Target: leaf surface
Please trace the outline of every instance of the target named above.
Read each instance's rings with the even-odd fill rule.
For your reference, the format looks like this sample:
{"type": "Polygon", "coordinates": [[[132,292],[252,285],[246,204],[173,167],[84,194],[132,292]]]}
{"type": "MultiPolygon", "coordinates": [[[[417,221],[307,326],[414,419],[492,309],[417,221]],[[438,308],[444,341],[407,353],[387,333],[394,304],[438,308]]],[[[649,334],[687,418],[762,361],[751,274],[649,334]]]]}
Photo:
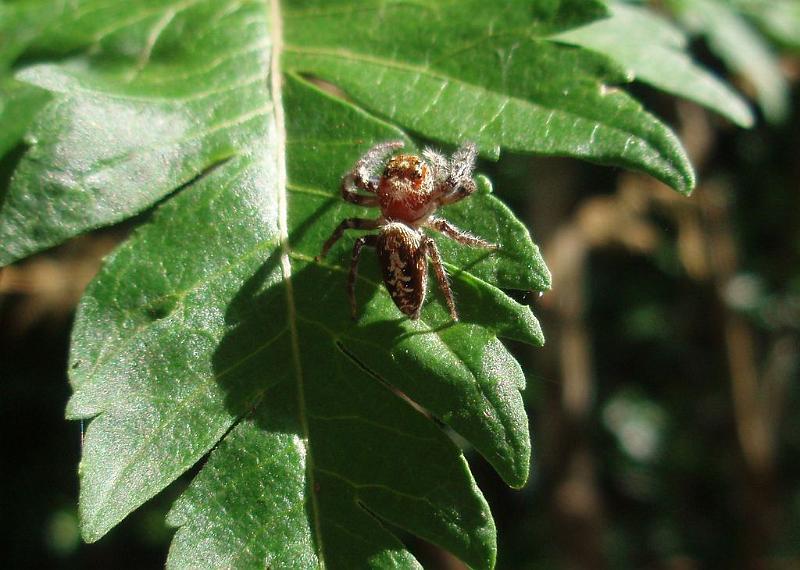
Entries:
{"type": "Polygon", "coordinates": [[[52,13],[9,47],[9,61],[26,61],[17,78],[46,96],[26,135],[30,147],[19,162],[0,210],[0,261],[6,264],[86,231],[150,212],[131,237],[112,254],[80,302],[70,356],[70,418],[90,418],[81,465],[80,515],[84,538],[96,541],[130,513],[204,458],[206,462],[168,517],[178,529],[167,561],[171,567],[417,567],[413,557],[387,528],[400,528],[440,545],[474,567],[493,567],[496,554],[495,522],[451,433],[467,439],[512,487],[523,486],[529,473],[530,439],[522,398],[524,375],[502,338],[540,346],[543,335],[530,309],[505,294],[508,289],[540,291],[550,287],[550,275],[527,230],[493,194],[488,179],[478,176],[478,193],[440,213],[461,227],[502,246],[497,253],[471,249],[438,237],[462,319],[453,324],[434,284],[418,321],[403,318],[382,286],[376,255],[365,254],[356,288],[360,319],[351,321],[345,291],[351,244],[342,239],[323,262],[313,261],[324,241],[342,218],[377,214],[341,201],[338,188],[343,173],[375,142],[402,138],[411,152],[415,144],[397,125],[452,145],[474,138],[491,157],[503,148],[574,156],[646,170],[686,191],[692,185],[692,172],[673,133],[622,91],[607,86],[624,78],[616,67],[597,54],[549,40],[548,36],[605,14],[595,2],[514,2],[490,11],[485,3],[367,3],[188,0],[111,3],[89,0],[75,3],[37,1],[15,16],[28,22],[38,10],[52,13]],[[334,96],[318,87],[319,78],[335,83],[346,95],[334,96]]]}
{"type": "MultiPolygon", "coordinates": [[[[14,35],[5,47],[8,60],[25,53],[60,54],[65,63],[32,65],[20,73],[19,78],[60,95],[40,115],[29,136],[32,147],[11,182],[8,199],[0,211],[0,263],[6,264],[93,228],[114,223],[141,212],[206,169],[230,156],[247,141],[236,139],[268,109],[259,108],[259,90],[269,38],[254,22],[239,22],[228,3],[159,0],[123,8],[88,0],[72,10],[57,2],[44,17],[48,2],[39,1],[26,8],[5,7],[9,20],[32,32],[14,35]]],[[[565,1],[558,3],[508,2],[501,10],[483,2],[418,4],[401,2],[372,2],[355,5],[337,2],[291,2],[281,23],[286,40],[281,63],[283,73],[311,74],[335,83],[366,108],[426,136],[454,145],[472,138],[488,156],[496,156],[500,147],[521,151],[566,155],[643,170],[685,192],[693,188],[694,176],[681,145],[669,129],[613,84],[631,79],[603,57],[550,40],[548,36],[604,14],[600,3],[565,1]]]]}
{"type": "MultiPolygon", "coordinates": [[[[510,275],[501,285],[535,287],[549,280],[538,255],[523,266],[510,254],[497,260],[474,260],[470,250],[460,257],[474,264],[473,271],[454,274],[454,287],[465,310],[463,324],[452,326],[438,302],[430,305],[419,323],[401,317],[378,283],[378,265],[365,262],[360,299],[365,314],[358,325],[350,321],[344,294],[344,270],[309,262],[324,236],[349,210],[336,196],[336,181],[350,154],[332,125],[346,125],[354,141],[399,134],[290,77],[284,94],[287,116],[299,117],[299,123],[288,122],[286,146],[312,144],[321,170],[289,161],[288,203],[291,252],[276,249],[280,222],[267,189],[276,187],[263,172],[271,166],[258,151],[232,159],[171,200],[108,263],[83,302],[76,326],[72,377],[77,389],[68,412],[76,418],[100,413],[87,430],[83,470],[82,513],[86,538],[95,538],[197,461],[241,417],[270,404],[273,392],[294,395],[297,412],[283,421],[292,422],[285,466],[304,482],[301,494],[281,499],[317,532],[316,547],[306,554],[338,566],[340,539],[331,539],[329,551],[324,548],[326,532],[359,534],[370,520],[377,544],[400,548],[365,511],[357,521],[339,511],[346,490],[355,505],[445,546],[476,566],[486,566],[493,557],[494,540],[492,520],[457,448],[441,431],[388,387],[393,385],[474,442],[512,485],[521,485],[528,475],[529,439],[519,391],[524,381],[519,366],[495,338],[500,335],[541,343],[541,333],[528,308],[513,302],[479,277],[510,275]],[[132,288],[122,275],[149,275],[153,281],[132,288]],[[304,124],[311,108],[323,119],[304,124]],[[317,511],[307,504],[323,496],[317,511]],[[117,452],[112,458],[106,451],[113,443],[117,452]]],[[[532,249],[526,232],[489,194],[481,193],[466,211],[494,210],[481,227],[490,238],[512,235],[532,249]]],[[[214,487],[221,496],[207,497],[202,474],[171,519],[192,526],[181,510],[207,517],[231,491],[214,487]]],[[[214,450],[209,467],[238,473],[233,446],[214,450]]],[[[177,566],[189,564],[179,544],[198,540],[198,534],[182,530],[171,556],[177,566]]],[[[254,515],[264,527],[275,514],[267,508],[254,515]]],[[[263,445],[279,445],[265,426],[263,445]]],[[[236,427],[230,436],[255,427],[236,427]]],[[[306,532],[293,524],[291,532],[306,532]]]]}
{"type": "Polygon", "coordinates": [[[336,83],[363,106],[429,137],[455,144],[465,139],[474,140],[485,153],[496,154],[501,146],[512,150],[572,156],[643,170],[686,193],[694,186],[694,173],[675,136],[627,94],[611,85],[631,80],[605,58],[548,40],[549,34],[592,20],[605,12],[600,3],[581,1],[545,2],[507,2],[500,5],[478,1],[459,2],[350,4],[346,2],[309,1],[296,3],[287,12],[286,66],[336,83]],[[347,18],[345,35],[341,32],[343,16],[347,18]]]}
{"type": "Polygon", "coordinates": [[[751,18],[771,37],[786,47],[795,50],[800,49],[800,4],[794,0],[735,0],[734,4],[742,13],[751,18]]]}
{"type": "MultiPolygon", "coordinates": [[[[788,111],[789,99],[789,88],[781,70],[776,55],[755,28],[745,20],[732,3],[715,0],[681,0],[678,4],[679,15],[688,28],[698,35],[705,36],[711,49],[718,55],[733,72],[741,74],[753,84],[757,100],[767,119],[775,123],[784,119],[788,111]]],[[[775,9],[770,5],[769,10],[775,9]]]]}
{"type": "Polygon", "coordinates": [[[726,116],[739,125],[749,127],[753,122],[753,116],[746,103],[738,94],[708,71],[693,62],[686,51],[687,39],[681,31],[649,10],[614,2],[610,8],[612,17],[556,35],[557,39],[606,54],[624,66],[637,79],[665,91],[697,102],[726,116]]]}

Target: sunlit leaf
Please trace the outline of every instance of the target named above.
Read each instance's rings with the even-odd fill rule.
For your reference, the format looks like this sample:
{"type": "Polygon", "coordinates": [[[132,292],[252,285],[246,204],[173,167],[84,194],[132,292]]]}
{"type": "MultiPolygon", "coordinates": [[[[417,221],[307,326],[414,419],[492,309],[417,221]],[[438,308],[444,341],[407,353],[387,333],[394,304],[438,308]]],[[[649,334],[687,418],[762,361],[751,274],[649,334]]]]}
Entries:
{"type": "Polygon", "coordinates": [[[544,337],[529,307],[512,300],[506,290],[547,290],[551,277],[527,230],[493,194],[488,179],[478,176],[478,193],[440,212],[461,227],[501,246],[498,252],[470,249],[438,237],[462,320],[452,322],[435,285],[417,322],[401,315],[382,286],[376,255],[365,255],[357,284],[358,320],[352,321],[345,292],[351,245],[344,239],[322,263],[314,260],[329,233],[344,217],[378,215],[340,200],[340,178],[363,152],[379,141],[402,138],[411,152],[416,144],[400,127],[452,147],[471,138],[489,158],[503,149],[578,157],[647,171],[684,192],[693,186],[693,173],[674,134],[617,86],[628,78],[604,56],[550,39],[553,35],[605,15],[604,5],[587,1],[482,3],[324,2],[231,1],[46,2],[4,4],[2,13],[21,27],[1,49],[20,84],[7,84],[43,98],[24,98],[25,117],[3,141],[5,148],[27,144],[0,208],[0,262],[9,263],[77,235],[149,211],[146,221],[109,258],[80,303],[71,343],[69,418],[89,418],[81,467],[80,525],[85,539],[96,541],[135,509],[206,457],[206,462],[168,516],[178,530],[167,561],[172,567],[414,567],[418,564],[389,528],[400,528],[443,547],[474,567],[493,567],[496,554],[495,522],[451,433],[459,434],[486,458],[508,484],[519,488],[528,478],[531,442],[521,394],[525,376],[500,338],[540,345],[544,337]]]}

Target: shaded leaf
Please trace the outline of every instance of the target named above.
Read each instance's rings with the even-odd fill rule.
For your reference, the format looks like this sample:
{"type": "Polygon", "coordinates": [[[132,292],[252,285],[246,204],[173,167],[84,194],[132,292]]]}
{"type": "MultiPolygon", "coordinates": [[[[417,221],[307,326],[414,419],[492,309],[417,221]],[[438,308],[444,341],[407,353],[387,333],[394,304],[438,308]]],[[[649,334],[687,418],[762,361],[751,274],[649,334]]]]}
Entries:
{"type": "Polygon", "coordinates": [[[679,15],[688,28],[697,34],[705,36],[711,49],[718,55],[733,72],[743,75],[754,86],[757,100],[767,119],[774,122],[782,121],[788,110],[789,91],[787,82],[780,69],[775,54],[760,35],[736,10],[730,3],[714,0],[681,0],[676,2],[679,15]]]}
{"type": "Polygon", "coordinates": [[[735,6],[743,13],[754,20],[769,36],[781,44],[795,50],[800,49],[800,4],[794,0],[735,0],[735,6]]]}
{"type": "Polygon", "coordinates": [[[753,116],[745,101],[729,87],[710,72],[695,64],[686,51],[687,39],[681,31],[649,10],[614,2],[610,7],[612,17],[560,34],[554,38],[606,54],[621,64],[637,79],[662,90],[697,102],[726,116],[739,125],[747,127],[753,124],[753,116]]]}
{"type": "Polygon", "coordinates": [[[19,144],[36,115],[49,98],[47,91],[11,79],[0,83],[0,124],[6,124],[6,128],[0,131],[0,157],[19,144]]]}

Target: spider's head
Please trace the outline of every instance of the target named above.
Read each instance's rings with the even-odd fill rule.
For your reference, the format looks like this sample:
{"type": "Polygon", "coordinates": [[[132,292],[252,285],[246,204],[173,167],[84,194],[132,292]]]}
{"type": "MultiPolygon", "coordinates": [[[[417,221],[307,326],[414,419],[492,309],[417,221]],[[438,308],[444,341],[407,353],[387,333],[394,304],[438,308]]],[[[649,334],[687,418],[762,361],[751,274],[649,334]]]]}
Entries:
{"type": "Polygon", "coordinates": [[[412,223],[430,213],[435,208],[435,204],[432,200],[434,185],[432,173],[426,162],[416,155],[399,154],[388,161],[378,188],[378,195],[383,215],[387,218],[412,223]]]}
{"type": "Polygon", "coordinates": [[[398,183],[403,186],[407,185],[416,190],[421,188],[429,175],[429,169],[427,164],[419,157],[415,155],[405,154],[400,154],[391,158],[387,164],[383,175],[384,179],[389,180],[394,184],[398,183]]]}

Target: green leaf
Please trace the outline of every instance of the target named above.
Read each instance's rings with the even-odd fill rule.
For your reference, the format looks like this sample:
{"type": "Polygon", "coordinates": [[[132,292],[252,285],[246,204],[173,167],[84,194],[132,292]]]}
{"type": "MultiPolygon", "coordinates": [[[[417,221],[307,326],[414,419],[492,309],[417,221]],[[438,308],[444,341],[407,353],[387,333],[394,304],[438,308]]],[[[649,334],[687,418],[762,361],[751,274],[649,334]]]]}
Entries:
{"type": "Polygon", "coordinates": [[[47,92],[13,79],[11,67],[16,59],[24,52],[48,24],[54,20],[58,12],[50,2],[29,1],[16,3],[12,6],[7,4],[0,4],[0,158],[20,143],[36,115],[49,98],[47,92]]]}
{"type": "Polygon", "coordinates": [[[0,156],[5,154],[19,144],[34,118],[50,97],[46,91],[12,79],[0,82],[0,123],[8,126],[0,131],[0,156]]]}
{"type": "Polygon", "coordinates": [[[734,4],[740,11],[753,20],[772,38],[786,47],[796,50],[800,49],[800,4],[795,0],[735,0],[734,4]]]}
{"type": "Polygon", "coordinates": [[[709,72],[693,62],[686,50],[688,40],[681,31],[649,10],[614,2],[610,7],[612,17],[554,36],[559,40],[584,47],[607,55],[622,65],[637,79],[662,90],[697,102],[724,115],[741,126],[748,127],[753,124],[753,116],[746,102],[728,86],[709,72]]]}
{"type": "Polygon", "coordinates": [[[600,4],[586,1],[489,3],[476,0],[471,2],[393,3],[354,6],[343,2],[303,2],[287,11],[286,67],[334,82],[363,106],[426,136],[454,144],[464,139],[474,140],[487,155],[496,155],[500,147],[521,151],[571,156],[643,170],[686,193],[694,186],[694,174],[683,150],[673,133],[622,91],[610,85],[631,80],[605,58],[552,41],[549,36],[568,27],[593,20],[602,13],[600,4]],[[567,26],[557,24],[565,14],[571,15],[567,26]]]}
{"type": "MultiPolygon", "coordinates": [[[[9,57],[20,52],[73,55],[63,63],[32,65],[19,78],[61,95],[43,111],[30,133],[31,151],[22,162],[0,213],[0,264],[6,264],[93,228],[114,223],[138,213],[236,151],[239,122],[260,121],[258,78],[269,39],[247,24],[240,35],[218,33],[233,19],[223,14],[224,6],[153,1],[128,8],[87,2],[71,11],[59,2],[58,25],[47,26],[48,19],[8,48],[9,57]]],[[[509,2],[500,10],[487,3],[432,3],[427,7],[411,4],[375,2],[357,6],[335,3],[294,2],[287,6],[283,24],[286,43],[282,64],[284,73],[313,74],[336,83],[362,106],[427,136],[455,145],[472,138],[488,156],[496,156],[499,148],[578,157],[644,170],[682,191],[690,191],[695,179],[682,147],[670,130],[612,84],[629,79],[603,57],[550,40],[548,36],[602,15],[602,5],[591,2],[509,2]]],[[[36,3],[17,19],[24,23],[43,13],[46,2],[36,3]]]]}
{"type": "Polygon", "coordinates": [[[18,165],[0,210],[0,262],[8,263],[87,231],[151,210],[145,222],[112,254],[81,300],[71,341],[69,418],[90,418],[81,465],[80,525],[85,539],[94,541],[205,457],[205,463],[168,518],[178,529],[168,560],[173,567],[240,566],[414,567],[418,564],[388,528],[401,528],[443,547],[474,567],[491,568],[497,555],[494,520],[450,432],[465,438],[514,488],[524,484],[529,473],[530,439],[522,398],[524,375],[501,338],[542,345],[542,332],[530,309],[505,294],[508,289],[541,291],[550,287],[550,274],[526,229],[492,193],[488,179],[477,177],[479,192],[441,212],[456,224],[501,246],[497,253],[471,249],[438,237],[462,319],[452,323],[437,287],[432,287],[418,322],[402,317],[382,285],[376,256],[365,254],[357,287],[359,320],[352,322],[345,292],[351,245],[343,239],[322,263],[314,260],[323,242],[342,218],[377,214],[339,199],[340,178],[363,152],[379,141],[402,139],[411,152],[415,143],[395,124],[452,145],[474,138],[489,156],[503,148],[574,156],[646,170],[684,191],[692,186],[692,172],[673,133],[612,83],[625,79],[607,58],[548,39],[551,35],[602,16],[603,5],[586,1],[483,3],[364,3],[190,0],[113,3],[89,0],[3,6],[32,28],[8,45],[9,63],[26,66],[16,76],[49,97],[25,136],[30,147],[18,165]],[[335,83],[348,96],[334,96],[318,87],[319,78],[335,83]]]}
{"type": "MultiPolygon", "coordinates": [[[[344,269],[310,262],[323,238],[340,219],[354,212],[337,198],[338,175],[366,146],[361,141],[398,137],[398,133],[289,76],[283,96],[288,119],[286,149],[310,145],[314,151],[289,164],[288,200],[290,251],[277,250],[281,222],[274,207],[280,187],[267,175],[275,160],[274,150],[260,146],[227,162],[173,198],[113,256],[85,296],[76,323],[71,363],[76,391],[68,409],[72,418],[100,414],[87,429],[82,474],[81,512],[85,537],[92,541],[202,457],[239,418],[259,409],[261,432],[248,422],[233,429],[231,442],[213,452],[209,465],[170,518],[184,525],[171,555],[178,566],[187,566],[203,534],[189,530],[198,526],[238,554],[238,545],[258,543],[280,561],[282,538],[252,535],[279,516],[293,536],[315,535],[304,555],[327,560],[334,567],[348,567],[345,557],[358,555],[343,537],[367,535],[367,550],[394,551],[400,547],[372,517],[383,518],[446,547],[475,566],[491,566],[495,539],[490,515],[456,447],[438,428],[387,387],[391,384],[473,442],[511,484],[522,485],[528,475],[529,435],[519,392],[524,382],[520,367],[496,339],[497,334],[540,344],[542,335],[528,308],[514,303],[480,276],[506,277],[500,286],[534,288],[550,280],[538,256],[517,262],[518,254],[535,252],[525,230],[485,190],[459,209],[464,218],[485,211],[478,227],[490,239],[502,238],[510,253],[494,259],[476,259],[473,250],[448,258],[474,267],[452,276],[465,322],[453,326],[438,301],[427,306],[419,323],[401,317],[379,284],[377,263],[365,261],[358,293],[364,317],[352,324],[344,294],[344,269]],[[246,505],[254,526],[229,530],[242,494],[238,489],[268,475],[240,469],[241,456],[277,446],[285,451],[268,454],[290,478],[274,474],[271,499],[299,516],[295,524],[266,504],[262,510],[246,505]],[[296,411],[281,403],[282,420],[260,409],[274,410],[272,399],[293,397],[296,411]],[[260,435],[263,440],[251,451],[238,445],[260,435]],[[219,516],[220,503],[227,514],[214,526],[202,520],[219,516]],[[119,279],[123,275],[140,275],[138,283],[119,279]],[[354,519],[359,504],[368,509],[354,519]],[[273,434],[273,421],[285,426],[273,434]]],[[[279,467],[266,463],[259,468],[271,472],[279,467]]]]}
{"type": "Polygon", "coordinates": [[[718,55],[733,72],[740,73],[752,83],[756,92],[758,102],[766,117],[773,122],[780,122],[787,116],[789,101],[789,90],[776,56],[761,36],[737,11],[731,3],[717,0],[673,0],[680,17],[687,27],[695,33],[705,36],[711,49],[718,55]]]}

